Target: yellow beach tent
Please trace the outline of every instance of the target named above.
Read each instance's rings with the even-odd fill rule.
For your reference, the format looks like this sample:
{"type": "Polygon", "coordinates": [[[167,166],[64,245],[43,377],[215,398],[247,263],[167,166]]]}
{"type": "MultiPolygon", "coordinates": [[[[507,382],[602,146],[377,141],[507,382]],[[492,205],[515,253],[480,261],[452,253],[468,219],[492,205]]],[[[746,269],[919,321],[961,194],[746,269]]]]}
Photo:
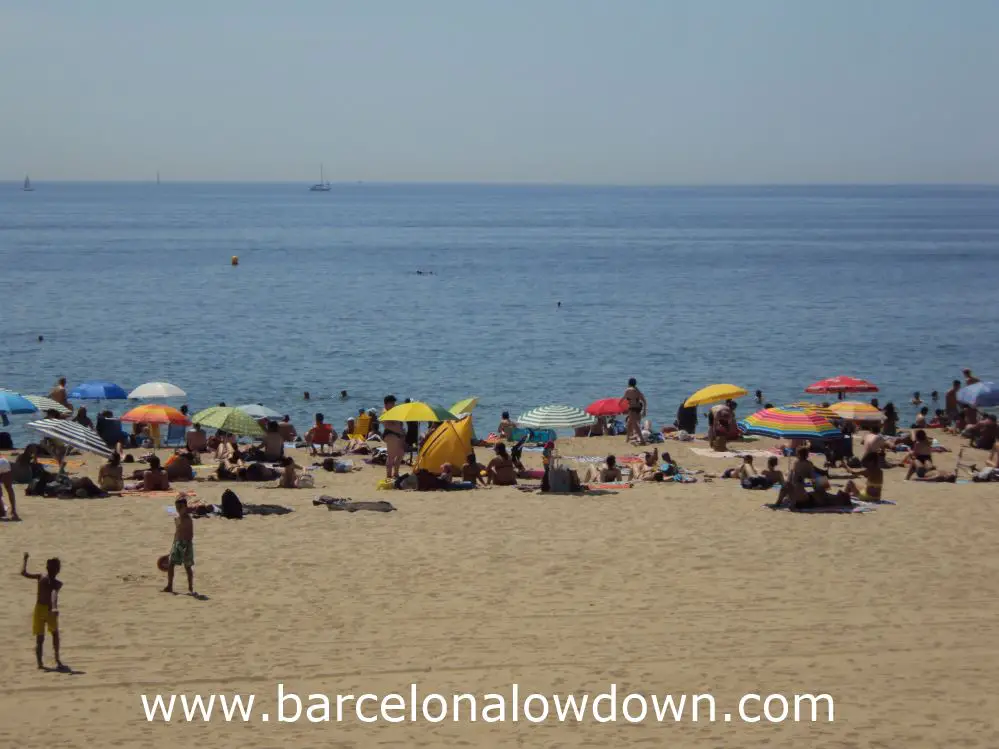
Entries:
{"type": "Polygon", "coordinates": [[[451,463],[457,473],[465,462],[467,456],[472,450],[472,417],[469,415],[459,420],[441,422],[421,447],[417,460],[416,469],[424,469],[439,475],[442,464],[451,463]]]}

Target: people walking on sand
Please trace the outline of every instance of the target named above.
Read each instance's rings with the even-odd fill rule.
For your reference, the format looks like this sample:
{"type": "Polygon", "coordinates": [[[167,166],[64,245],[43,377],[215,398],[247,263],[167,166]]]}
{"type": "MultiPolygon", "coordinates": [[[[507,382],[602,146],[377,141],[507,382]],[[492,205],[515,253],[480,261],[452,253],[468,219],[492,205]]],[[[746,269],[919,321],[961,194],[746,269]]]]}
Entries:
{"type": "Polygon", "coordinates": [[[43,669],[43,651],[46,627],[52,637],[56,665],[61,670],[66,668],[60,659],[59,648],[60,650],[58,594],[64,584],[57,579],[62,564],[58,558],[47,559],[45,575],[28,573],[27,568],[30,553],[24,552],[21,574],[23,577],[37,581],[37,592],[32,621],[32,628],[36,643],[35,648],[37,667],[43,669]]]}
{"type": "Polygon", "coordinates": [[[622,398],[628,402],[628,408],[626,424],[626,441],[633,442],[641,445],[645,444],[641,430],[641,419],[647,414],[647,401],[643,393],[637,388],[637,378],[629,378],[628,385],[622,398]]]}
{"type": "Polygon", "coordinates": [[[20,521],[16,508],[16,497],[13,485],[13,469],[10,463],[7,459],[0,457],[0,518],[7,517],[7,512],[2,499],[2,493],[5,492],[10,506],[10,520],[15,521],[20,521]]]}
{"type": "Polygon", "coordinates": [[[194,563],[194,531],[193,520],[189,512],[186,497],[181,496],[175,502],[176,513],[174,537],[169,556],[168,575],[167,584],[162,592],[173,593],[173,585],[176,566],[183,566],[187,576],[189,593],[194,595],[194,574],[193,569],[194,563]]]}

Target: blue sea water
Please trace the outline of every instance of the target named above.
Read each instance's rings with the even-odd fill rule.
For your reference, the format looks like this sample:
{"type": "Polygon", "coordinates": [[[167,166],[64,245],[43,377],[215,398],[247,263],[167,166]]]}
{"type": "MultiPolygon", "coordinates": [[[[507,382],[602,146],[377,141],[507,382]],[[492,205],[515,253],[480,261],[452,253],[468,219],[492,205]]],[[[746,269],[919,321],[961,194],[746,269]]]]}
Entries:
{"type": "Polygon", "coordinates": [[[998,376],[999,187],[749,187],[683,188],[349,184],[316,194],[297,184],[39,183],[27,194],[14,184],[0,185],[0,311],[4,349],[0,387],[45,394],[60,374],[71,380],[110,379],[128,388],[149,380],[168,380],[186,389],[191,408],[259,401],[306,424],[317,409],[339,422],[362,406],[378,407],[386,393],[449,404],[460,397],[479,395],[478,432],[488,433],[504,408],[516,414],[546,402],[585,403],[622,392],[628,377],[637,376],[656,422],[671,422],[679,401],[704,384],[733,381],[778,403],[801,397],[805,384],[840,372],[870,379],[882,386],[881,399],[907,405],[913,390],[943,392],[966,365],[987,380],[998,376]],[[347,403],[331,397],[345,388],[351,396],[347,403]]]}

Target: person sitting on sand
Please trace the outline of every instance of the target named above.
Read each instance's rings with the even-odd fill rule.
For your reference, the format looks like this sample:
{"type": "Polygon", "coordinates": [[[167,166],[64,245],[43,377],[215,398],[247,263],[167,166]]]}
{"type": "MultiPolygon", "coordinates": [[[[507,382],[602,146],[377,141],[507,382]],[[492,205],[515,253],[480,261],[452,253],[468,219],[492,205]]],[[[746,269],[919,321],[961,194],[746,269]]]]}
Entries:
{"type": "Polygon", "coordinates": [[[969,431],[970,445],[975,448],[985,450],[991,450],[996,443],[997,435],[997,420],[994,414],[988,414],[969,431]]]}
{"type": "Polygon", "coordinates": [[[327,445],[332,449],[335,443],[335,435],[330,425],[325,422],[323,413],[316,413],[314,426],[306,433],[305,440],[311,455],[316,455],[321,453],[325,454],[327,445]]]}
{"type": "Polygon", "coordinates": [[[500,442],[495,445],[494,450],[496,456],[490,462],[487,467],[488,477],[488,483],[500,486],[505,486],[516,485],[517,482],[515,466],[507,451],[505,443],[500,442]]]}
{"type": "Polygon", "coordinates": [[[807,447],[801,447],[797,449],[796,460],[791,469],[787,481],[783,486],[778,498],[778,504],[795,508],[807,506],[810,498],[807,489],[806,482],[815,480],[816,469],[809,459],[809,451],[807,447]]]}
{"type": "Polygon", "coordinates": [[[169,481],[192,481],[196,478],[193,466],[196,460],[195,455],[185,449],[175,451],[173,455],[168,459],[165,465],[167,477],[169,481]]]}
{"type": "Polygon", "coordinates": [[[999,481],[999,441],[993,447],[983,469],[979,470],[976,465],[969,466],[972,473],[972,480],[976,482],[999,481]]]}
{"type": "Polygon", "coordinates": [[[748,454],[743,456],[743,462],[738,471],[738,475],[742,488],[747,489],[768,489],[771,485],[768,480],[757,472],[753,464],[753,456],[748,454]]]}
{"type": "Polygon", "coordinates": [[[297,440],[298,436],[297,430],[291,422],[290,416],[286,414],[278,425],[278,430],[284,442],[294,442],[297,440]]]}
{"type": "Polygon", "coordinates": [[[488,473],[486,467],[478,463],[474,451],[466,455],[466,461],[461,468],[461,476],[463,481],[478,484],[487,484],[486,476],[488,473]]]}
{"type": "Polygon", "coordinates": [[[650,482],[653,481],[662,481],[664,476],[663,472],[659,469],[659,457],[657,446],[652,452],[645,451],[642,463],[637,466],[634,476],[636,481],[650,482]]]}
{"type": "Polygon", "coordinates": [[[504,440],[511,440],[513,431],[517,427],[516,423],[511,420],[510,415],[508,411],[503,411],[501,417],[497,430],[497,432],[504,440]]]}
{"type": "Polygon", "coordinates": [[[615,455],[608,455],[604,465],[598,469],[592,465],[588,465],[583,478],[583,483],[614,483],[622,481],[622,473],[619,467],[618,468],[615,455]]]}
{"type": "Polygon", "coordinates": [[[290,489],[298,488],[298,475],[297,471],[302,468],[295,463],[293,458],[285,456],[282,460],[281,476],[278,484],[279,488],[290,489]]]}
{"type": "Polygon", "coordinates": [[[123,470],[121,463],[121,459],[118,453],[112,453],[107,462],[101,466],[98,475],[98,485],[100,489],[106,492],[118,492],[124,490],[123,470]]]}
{"type": "Polygon", "coordinates": [[[203,453],[208,452],[208,441],[207,436],[200,424],[195,424],[193,430],[186,432],[185,444],[188,450],[194,453],[203,453]]]}
{"type": "Polygon", "coordinates": [[[160,459],[155,455],[150,457],[148,462],[149,468],[144,472],[142,482],[142,489],[147,492],[156,491],[168,491],[170,487],[168,476],[161,466],[160,459]]]}
{"type": "Polygon", "coordinates": [[[38,461],[38,452],[39,448],[37,444],[29,444],[24,449],[20,455],[11,463],[11,478],[13,483],[18,484],[30,484],[33,479],[40,478],[43,474],[47,473],[45,469],[38,461]]]}
{"type": "Polygon", "coordinates": [[[932,446],[924,430],[920,429],[914,432],[913,437],[913,442],[909,457],[909,469],[905,478],[908,479],[916,472],[918,468],[934,468],[932,446]]]}
{"type": "Polygon", "coordinates": [[[767,468],[762,471],[760,475],[764,477],[769,482],[770,486],[782,486],[785,482],[784,474],[778,468],[779,459],[775,456],[772,456],[767,459],[767,468]]]}
{"type": "Polygon", "coordinates": [[[867,501],[880,501],[882,497],[882,491],[884,480],[884,473],[878,455],[874,453],[866,453],[861,461],[861,470],[858,471],[847,466],[845,467],[855,479],[862,477],[866,480],[866,485],[862,491],[854,480],[848,480],[844,490],[849,497],[867,501]]]}
{"type": "Polygon", "coordinates": [[[267,462],[278,462],[283,458],[284,450],[284,440],[279,430],[278,424],[273,421],[268,421],[261,445],[248,451],[252,459],[267,462]]]}
{"type": "Polygon", "coordinates": [[[86,407],[80,406],[78,409],[76,414],[72,420],[74,422],[89,429],[93,429],[93,421],[89,418],[86,407]]]}
{"type": "Polygon", "coordinates": [[[946,428],[950,426],[950,421],[943,409],[936,409],[933,417],[926,426],[933,428],[946,428]]]}

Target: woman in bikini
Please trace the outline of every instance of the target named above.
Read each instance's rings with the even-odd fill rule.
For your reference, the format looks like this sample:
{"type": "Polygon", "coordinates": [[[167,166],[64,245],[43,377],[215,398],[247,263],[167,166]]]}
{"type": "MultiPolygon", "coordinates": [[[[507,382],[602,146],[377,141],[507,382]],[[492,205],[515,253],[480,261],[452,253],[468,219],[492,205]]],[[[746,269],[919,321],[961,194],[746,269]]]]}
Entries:
{"type": "MultiPolygon", "coordinates": [[[[402,463],[406,450],[406,434],[404,422],[390,420],[388,421],[381,421],[382,437],[388,453],[386,464],[386,477],[391,480],[399,477],[399,468],[402,463]]],[[[389,395],[384,398],[384,413],[390,410],[396,406],[397,401],[395,395],[389,395]]]]}
{"type": "Polygon", "coordinates": [[[505,443],[500,442],[493,448],[497,456],[491,460],[487,467],[488,479],[489,483],[500,486],[509,485],[516,485],[516,470],[512,461],[507,451],[505,443]]]}
{"type": "Polygon", "coordinates": [[[884,474],[879,457],[876,453],[866,453],[861,461],[861,470],[856,471],[847,465],[846,468],[854,478],[866,478],[866,484],[864,491],[860,490],[858,484],[853,480],[848,481],[844,490],[848,497],[855,498],[866,501],[876,502],[881,501],[884,478],[884,474]]]}
{"type": "Polygon", "coordinates": [[[624,393],[623,398],[628,404],[626,435],[626,441],[632,442],[643,445],[645,444],[641,430],[641,420],[647,411],[647,402],[643,393],[638,389],[636,378],[629,378],[628,386],[624,393]]]}
{"type": "Polygon", "coordinates": [[[913,443],[910,454],[910,463],[906,478],[908,481],[920,468],[930,470],[935,468],[933,463],[932,446],[924,430],[920,429],[915,431],[914,436],[913,443]]]}

